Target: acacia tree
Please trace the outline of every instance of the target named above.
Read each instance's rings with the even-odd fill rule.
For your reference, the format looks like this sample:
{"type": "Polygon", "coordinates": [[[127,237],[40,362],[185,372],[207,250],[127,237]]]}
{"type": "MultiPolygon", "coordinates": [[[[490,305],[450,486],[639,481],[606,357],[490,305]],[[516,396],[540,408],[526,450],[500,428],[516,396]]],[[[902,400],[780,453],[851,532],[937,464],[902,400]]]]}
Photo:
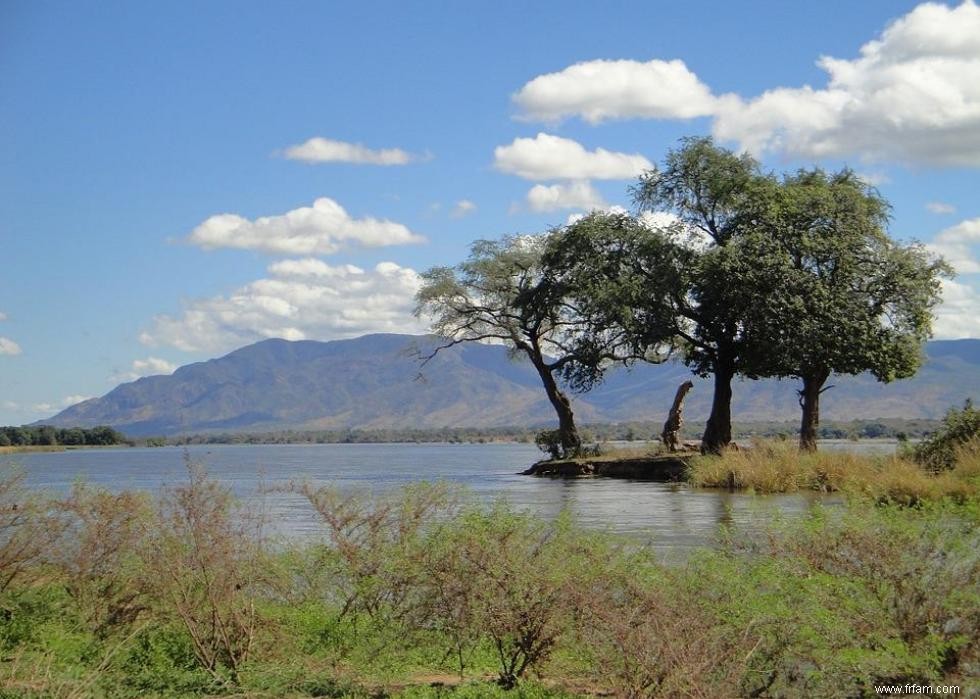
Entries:
{"type": "Polygon", "coordinates": [[[629,358],[629,349],[622,332],[616,329],[596,329],[554,282],[542,273],[541,256],[549,235],[541,236],[510,236],[498,241],[480,240],[472,244],[469,259],[455,267],[435,267],[422,274],[423,283],[416,297],[416,315],[431,318],[431,332],[447,340],[427,358],[432,358],[438,351],[465,342],[500,342],[507,346],[512,356],[527,358],[538,373],[548,398],[558,417],[557,443],[560,457],[574,454],[581,446],[569,398],[559,385],[561,379],[574,390],[585,390],[599,380],[607,362],[629,358]]]}
{"type": "Polygon", "coordinates": [[[757,162],[747,154],[739,155],[715,145],[710,138],[686,138],[680,148],[669,152],[662,167],[644,174],[631,192],[640,211],[668,212],[678,223],[660,234],[669,244],[646,246],[667,257],[665,261],[649,260],[648,268],[658,274],[670,269],[671,286],[665,289],[662,282],[648,272],[641,275],[653,293],[635,295],[636,302],[649,307],[657,319],[671,314],[677,336],[685,343],[684,361],[700,376],[714,375],[712,408],[702,437],[702,451],[717,452],[731,441],[732,378],[756,362],[748,352],[766,350],[761,346],[746,343],[745,332],[746,320],[766,298],[747,285],[752,279],[736,276],[739,267],[729,247],[732,242],[755,231],[768,212],[769,196],[775,182],[773,177],[762,173],[757,162]],[[665,302],[670,308],[670,314],[663,313],[665,302]]]}
{"type": "Polygon", "coordinates": [[[596,211],[569,225],[552,233],[547,240],[542,256],[542,266],[550,288],[572,307],[582,321],[577,329],[578,359],[572,366],[579,381],[583,375],[592,380],[601,375],[606,358],[602,351],[608,344],[610,336],[617,338],[619,354],[627,362],[640,359],[658,364],[670,356],[681,332],[672,295],[685,284],[683,278],[690,251],[674,239],[675,230],[654,228],[627,214],[596,211]]]}
{"type": "Polygon", "coordinates": [[[896,244],[886,233],[889,204],[874,190],[847,169],[829,175],[816,168],[786,177],[771,193],[770,205],[760,227],[732,244],[733,276],[747,282],[734,291],[747,304],[762,293],[767,300],[746,317],[744,332],[748,375],[795,377],[802,380],[800,448],[815,451],[820,398],[830,375],[870,372],[881,382],[912,376],[920,365],[922,344],[931,334],[931,309],[939,302],[940,279],[951,271],[944,262],[931,258],[921,246],[896,244]]]}

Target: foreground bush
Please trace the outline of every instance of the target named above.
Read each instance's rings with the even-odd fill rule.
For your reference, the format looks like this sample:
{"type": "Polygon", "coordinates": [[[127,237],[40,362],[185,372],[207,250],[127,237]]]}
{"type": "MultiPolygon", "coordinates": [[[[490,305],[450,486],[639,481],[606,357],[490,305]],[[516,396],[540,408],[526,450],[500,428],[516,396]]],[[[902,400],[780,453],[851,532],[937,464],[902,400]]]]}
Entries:
{"type": "MultiPolygon", "coordinates": [[[[665,566],[636,541],[580,530],[567,514],[549,523],[499,503],[483,507],[447,487],[419,485],[388,497],[346,497],[334,490],[294,485],[322,518],[321,540],[270,548],[257,524],[221,486],[193,469],[187,482],[153,503],[143,496],[79,487],[59,502],[34,499],[30,511],[0,533],[0,547],[21,541],[21,527],[53,523],[61,541],[37,540],[0,597],[0,696],[72,697],[97,696],[572,697],[585,690],[627,697],[844,697],[873,695],[874,684],[943,683],[968,687],[980,681],[980,503],[977,498],[876,506],[865,498],[745,540],[734,531],[718,551],[703,551],[683,566],[665,566]]],[[[963,451],[958,469],[977,454],[963,451]]]]}
{"type": "Polygon", "coordinates": [[[980,411],[973,406],[972,401],[967,400],[962,409],[951,408],[944,417],[940,429],[912,448],[911,455],[916,462],[933,471],[940,471],[953,469],[957,463],[959,451],[972,443],[975,450],[980,442],[980,411]]]}

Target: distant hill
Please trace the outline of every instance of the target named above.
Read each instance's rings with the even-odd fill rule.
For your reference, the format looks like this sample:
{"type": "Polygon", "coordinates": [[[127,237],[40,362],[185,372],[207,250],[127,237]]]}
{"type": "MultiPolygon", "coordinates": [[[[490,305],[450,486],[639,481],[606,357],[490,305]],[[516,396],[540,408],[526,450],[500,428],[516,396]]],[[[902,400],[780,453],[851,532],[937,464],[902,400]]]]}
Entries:
{"type": "MultiPolygon", "coordinates": [[[[133,436],[209,431],[263,431],[286,428],[303,429],[489,427],[549,424],[554,417],[534,370],[525,362],[510,360],[504,347],[468,344],[445,350],[420,370],[419,356],[432,350],[436,339],[425,336],[381,334],[330,342],[267,340],[242,348],[220,358],[181,367],[171,375],[146,377],[121,385],[104,396],[79,403],[40,423],[84,427],[107,424],[133,436]]],[[[831,378],[834,388],[823,395],[822,412],[825,419],[938,418],[950,406],[980,395],[980,339],[928,342],[924,367],[915,378],[883,386],[869,376],[831,378]]],[[[660,366],[642,365],[612,372],[603,385],[573,401],[580,423],[663,419],[677,385],[691,374],[682,364],[674,362],[660,366]]],[[[735,381],[734,416],[740,421],[797,419],[799,411],[793,381],[735,381]]],[[[711,379],[697,379],[684,409],[688,422],[705,419],[710,409],[711,379]]]]}

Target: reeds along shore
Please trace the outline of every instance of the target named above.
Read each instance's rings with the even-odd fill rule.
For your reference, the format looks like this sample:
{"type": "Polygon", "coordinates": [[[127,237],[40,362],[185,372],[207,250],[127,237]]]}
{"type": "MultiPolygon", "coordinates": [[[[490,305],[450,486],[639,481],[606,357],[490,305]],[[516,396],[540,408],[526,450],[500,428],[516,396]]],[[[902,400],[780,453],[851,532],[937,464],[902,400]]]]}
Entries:
{"type": "Polygon", "coordinates": [[[865,455],[847,452],[801,452],[794,444],[787,442],[755,442],[750,448],[726,451],[720,456],[697,457],[689,462],[688,479],[691,484],[700,487],[726,488],[767,493],[782,493],[809,490],[824,492],[839,492],[868,497],[881,501],[910,504],[947,497],[962,501],[980,494],[980,439],[975,438],[951,448],[953,463],[951,468],[936,472],[918,464],[908,455],[865,455]]]}
{"type": "Polygon", "coordinates": [[[448,486],[419,484],[387,498],[352,497],[304,484],[283,486],[314,509],[323,525],[318,537],[299,543],[271,539],[260,514],[248,510],[198,468],[190,467],[188,481],[154,500],[144,493],[109,493],[78,485],[67,497],[51,499],[26,491],[15,472],[0,477],[0,697],[283,696],[457,696],[792,697],[873,695],[874,683],[976,686],[980,673],[980,512],[977,450],[963,449],[955,470],[929,479],[956,478],[963,488],[922,487],[914,499],[880,495],[910,491],[916,475],[883,473],[900,462],[835,454],[791,457],[772,445],[699,463],[694,472],[736,473],[740,483],[773,490],[803,487],[818,478],[854,494],[847,505],[747,538],[736,529],[683,565],[662,565],[640,541],[582,530],[568,514],[551,523],[517,512],[503,503],[480,505],[448,486]]]}

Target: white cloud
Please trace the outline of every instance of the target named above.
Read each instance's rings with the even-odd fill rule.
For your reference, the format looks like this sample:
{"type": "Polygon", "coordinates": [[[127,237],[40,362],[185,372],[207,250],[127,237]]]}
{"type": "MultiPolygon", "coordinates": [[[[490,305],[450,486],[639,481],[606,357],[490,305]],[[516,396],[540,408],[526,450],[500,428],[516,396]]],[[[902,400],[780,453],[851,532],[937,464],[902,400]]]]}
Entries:
{"type": "Polygon", "coordinates": [[[268,271],[275,276],[280,277],[344,277],[352,275],[364,274],[363,270],[353,265],[330,266],[321,260],[313,258],[295,259],[283,260],[272,264],[268,267],[268,271]]]}
{"type": "Polygon", "coordinates": [[[878,171],[863,171],[855,173],[859,178],[866,183],[872,186],[877,187],[891,182],[891,178],[887,173],[878,171]]]}
{"type": "Polygon", "coordinates": [[[15,342],[7,337],[0,336],[0,355],[16,355],[21,354],[22,350],[20,346],[15,342]]]}
{"type": "Polygon", "coordinates": [[[92,398],[92,396],[80,395],[69,395],[62,399],[61,404],[63,407],[67,407],[83,402],[92,398]]]}
{"type": "Polygon", "coordinates": [[[496,147],[494,153],[494,166],[500,171],[532,180],[568,179],[573,180],[598,179],[631,179],[654,167],[643,155],[609,151],[602,148],[589,151],[576,141],[540,132],[535,138],[517,138],[509,145],[496,147]]]}
{"type": "Polygon", "coordinates": [[[38,403],[31,406],[31,411],[37,413],[50,413],[55,411],[55,407],[52,403],[41,402],[43,403],[38,403]]]}
{"type": "Polygon", "coordinates": [[[369,271],[350,265],[332,267],[316,259],[279,261],[268,268],[269,277],[256,280],[226,295],[193,301],[179,316],[162,315],[154,318],[152,326],[139,337],[147,345],[169,345],[185,351],[223,351],[266,338],[278,337],[293,340],[307,339],[326,340],[353,337],[376,332],[422,332],[425,327],[412,316],[415,295],[420,283],[416,271],[390,262],[382,262],[369,271]]]}
{"type": "Polygon", "coordinates": [[[151,356],[141,360],[134,360],[132,364],[132,369],[140,376],[163,374],[171,374],[177,369],[177,365],[169,361],[151,356]]]}
{"type": "Polygon", "coordinates": [[[943,280],[942,285],[943,300],[936,312],[936,319],[934,325],[934,334],[938,339],[980,338],[980,291],[974,286],[950,280],[943,280]]]}
{"type": "Polygon", "coordinates": [[[711,92],[681,60],[652,60],[645,63],[633,60],[593,60],[575,64],[561,71],[538,76],[522,87],[512,98],[527,118],[550,123],[575,114],[593,124],[610,119],[633,118],[689,118],[713,114],[716,100],[711,92]]]}
{"type": "Polygon", "coordinates": [[[145,376],[158,375],[168,375],[174,372],[178,367],[176,364],[160,358],[150,356],[144,359],[138,359],[133,361],[129,370],[113,374],[109,380],[112,382],[130,382],[145,376]]]}
{"type": "Polygon", "coordinates": [[[926,205],[926,209],[932,213],[939,215],[949,215],[955,213],[956,209],[953,205],[942,202],[928,202],[926,205]]]}
{"type": "Polygon", "coordinates": [[[469,200],[464,199],[457,202],[451,211],[450,216],[454,218],[462,218],[474,212],[477,208],[476,204],[469,200]]]}
{"type": "Polygon", "coordinates": [[[560,72],[536,77],[514,96],[528,116],[548,121],[576,113],[592,123],[608,118],[645,118],[672,119],[703,115],[714,116],[712,131],[718,139],[734,141],[753,153],[777,152],[789,156],[815,159],[856,156],[866,162],[890,162],[938,166],[980,166],[980,7],[972,0],[966,0],[957,7],[925,2],[886,27],[879,37],[862,45],[856,59],[821,57],[816,64],[828,74],[825,86],[776,86],[753,98],[729,94],[715,97],[681,62],[594,61],[574,65],[560,72]]]}
{"type": "Polygon", "coordinates": [[[573,181],[549,186],[539,184],[534,186],[527,194],[527,204],[532,211],[539,212],[549,212],[564,209],[583,209],[587,210],[602,209],[607,205],[600,193],[587,181],[573,181]]]}
{"type": "Polygon", "coordinates": [[[949,166],[980,166],[980,8],[970,0],[955,8],[933,3],[922,4],[887,27],[879,38],[861,46],[859,57],[852,60],[823,57],[817,63],[829,75],[826,88],[776,88],[748,101],[735,97],[719,100],[714,132],[719,138],[735,140],[753,152],[774,151],[814,158],[857,154],[870,161],[894,161],[949,166]]]}
{"type": "Polygon", "coordinates": [[[314,137],[301,144],[290,146],[284,152],[285,158],[312,163],[339,162],[347,163],[381,165],[386,166],[407,164],[419,158],[399,148],[394,148],[373,150],[358,143],[352,143],[319,137],[314,137]]]}
{"type": "MultiPolygon", "coordinates": [[[[0,336],[0,355],[16,355],[21,354],[22,350],[18,344],[12,340],[6,337],[0,336]]],[[[7,320],[7,315],[0,311],[0,322],[7,320]]]]}
{"type": "MultiPolygon", "coordinates": [[[[607,206],[597,210],[593,210],[593,212],[612,214],[624,214],[628,213],[624,207],[617,205],[607,206]]],[[[568,215],[565,222],[565,225],[571,225],[583,219],[588,214],[585,212],[576,212],[568,215]]]]}
{"type": "MultiPolygon", "coordinates": [[[[960,274],[969,274],[980,273],[980,217],[963,221],[940,232],[927,247],[934,252],[943,256],[955,269],[960,274]]],[[[974,309],[975,314],[980,315],[980,306],[974,309]]]]}
{"type": "Polygon", "coordinates": [[[260,217],[252,221],[235,214],[228,213],[211,216],[192,231],[188,241],[205,249],[224,248],[253,249],[269,253],[290,255],[331,254],[350,244],[372,247],[424,242],[424,237],[415,234],[402,224],[373,218],[354,219],[334,200],[324,197],[316,200],[311,207],[301,207],[276,216],[260,217]]]}

